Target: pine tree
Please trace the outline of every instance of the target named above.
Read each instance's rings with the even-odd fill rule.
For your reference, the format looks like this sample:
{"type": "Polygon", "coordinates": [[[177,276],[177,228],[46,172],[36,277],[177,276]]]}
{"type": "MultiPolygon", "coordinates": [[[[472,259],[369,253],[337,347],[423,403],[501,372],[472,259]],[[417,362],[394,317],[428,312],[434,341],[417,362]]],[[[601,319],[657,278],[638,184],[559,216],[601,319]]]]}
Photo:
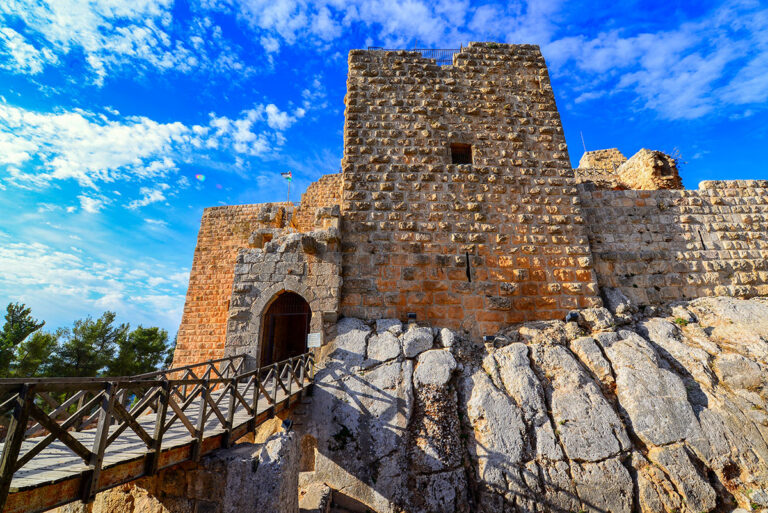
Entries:
{"type": "Polygon", "coordinates": [[[63,343],[61,342],[51,364],[50,375],[65,377],[94,377],[105,371],[115,356],[115,349],[123,344],[128,332],[129,327],[126,323],[114,327],[115,312],[105,312],[99,319],[93,320],[90,316],[85,319],[75,321],[72,330],[62,330],[63,343]]]}
{"type": "Polygon", "coordinates": [[[55,352],[62,330],[58,330],[52,333],[38,331],[34,333],[25,341],[19,344],[15,355],[11,364],[11,377],[35,377],[50,376],[51,355],[55,352]]]}
{"type": "Polygon", "coordinates": [[[9,303],[7,307],[7,312],[5,316],[5,323],[0,333],[0,377],[9,377],[11,373],[11,365],[19,345],[23,342],[33,333],[37,331],[44,326],[45,322],[39,322],[31,317],[31,309],[20,303],[9,303]]]}
{"type": "Polygon", "coordinates": [[[139,326],[126,337],[118,341],[118,355],[109,365],[108,374],[112,376],[125,376],[141,374],[154,371],[163,363],[167,352],[168,332],[157,327],[145,328],[139,326]]]}

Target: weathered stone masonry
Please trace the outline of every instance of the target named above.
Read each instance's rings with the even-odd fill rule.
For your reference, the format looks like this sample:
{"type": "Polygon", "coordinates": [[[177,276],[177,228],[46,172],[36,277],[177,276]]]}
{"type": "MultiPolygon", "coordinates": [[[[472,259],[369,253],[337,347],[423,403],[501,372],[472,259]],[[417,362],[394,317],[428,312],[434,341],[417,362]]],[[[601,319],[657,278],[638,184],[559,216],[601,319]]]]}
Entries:
{"type": "Polygon", "coordinates": [[[589,232],[591,248],[600,285],[619,288],[638,304],[656,304],[680,299],[723,295],[748,297],[768,294],[768,181],[704,181],[698,190],[620,191],[597,190],[593,187],[579,186],[589,232]]]}
{"type": "Polygon", "coordinates": [[[659,152],[642,150],[627,161],[617,150],[590,152],[581,161],[595,168],[572,170],[544,60],[536,46],[473,43],[454,56],[453,66],[441,66],[415,52],[350,51],[342,174],[325,176],[308,188],[298,208],[286,203],[209,208],[203,214],[174,365],[223,356],[227,344],[232,352],[257,353],[262,310],[282,291],[296,291],[312,305],[312,331],[327,333],[338,316],[404,319],[409,312],[436,326],[468,330],[474,338],[524,320],[562,318],[570,309],[600,305],[599,286],[617,287],[640,304],[655,304],[680,298],[713,295],[749,296],[768,293],[768,181],[704,182],[699,190],[610,190],[682,188],[674,162],[659,152]],[[451,144],[471,145],[471,163],[453,164],[451,144]]]}
{"type": "MultiPolygon", "coordinates": [[[[240,205],[209,208],[204,211],[198,236],[181,325],[179,329],[173,365],[179,366],[221,357],[224,350],[226,326],[234,273],[234,262],[239,250],[247,245],[252,232],[256,229],[270,224],[269,220],[258,215],[265,207],[262,205],[240,205]]],[[[278,219],[271,224],[282,222],[278,219]]]]}
{"type": "Polygon", "coordinates": [[[342,314],[365,318],[404,317],[408,311],[442,326],[468,329],[477,336],[514,321],[562,317],[569,309],[600,304],[581,214],[564,137],[544,60],[537,47],[472,43],[454,56],[453,66],[442,67],[414,52],[350,52],[345,135],[342,212],[344,236],[342,314]],[[472,145],[472,164],[452,165],[450,147],[453,142],[472,145]]]}

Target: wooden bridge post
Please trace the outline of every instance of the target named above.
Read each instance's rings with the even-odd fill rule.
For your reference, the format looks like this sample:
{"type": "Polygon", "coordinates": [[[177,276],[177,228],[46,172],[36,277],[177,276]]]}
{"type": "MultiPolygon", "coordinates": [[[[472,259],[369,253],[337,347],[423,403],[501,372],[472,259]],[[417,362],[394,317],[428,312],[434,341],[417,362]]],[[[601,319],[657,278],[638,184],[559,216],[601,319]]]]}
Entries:
{"type": "Polygon", "coordinates": [[[253,411],[252,416],[249,422],[248,432],[252,433],[255,432],[257,416],[258,416],[258,404],[260,396],[260,388],[259,388],[261,376],[261,369],[262,368],[258,367],[254,375],[254,382],[252,399],[253,403],[253,411]]]}
{"type": "Polygon", "coordinates": [[[273,390],[272,413],[273,417],[277,413],[277,409],[278,381],[282,385],[282,381],[279,376],[279,367],[277,363],[273,363],[273,371],[274,386],[273,390]]]}
{"type": "Polygon", "coordinates": [[[232,444],[231,436],[233,428],[236,403],[235,393],[238,382],[237,377],[230,380],[230,389],[229,406],[226,419],[227,421],[223,435],[222,442],[222,447],[229,448],[232,444]]]}
{"type": "Polygon", "coordinates": [[[300,386],[299,399],[300,403],[303,400],[305,393],[304,394],[305,388],[305,377],[306,365],[308,360],[306,355],[302,355],[299,360],[300,364],[299,380],[300,386]]]}
{"type": "Polygon", "coordinates": [[[201,385],[201,403],[199,411],[199,416],[197,420],[196,433],[196,439],[192,447],[191,456],[192,461],[199,462],[201,457],[203,440],[204,440],[204,431],[207,414],[207,399],[209,392],[209,384],[206,379],[201,385]]]}
{"type": "Polygon", "coordinates": [[[114,383],[107,383],[105,387],[104,397],[101,402],[98,425],[96,431],[93,443],[93,447],[88,471],[83,474],[81,494],[81,500],[85,503],[91,502],[96,494],[107,441],[116,394],[117,385],[114,383]]]}
{"type": "Polygon", "coordinates": [[[34,397],[34,393],[29,385],[26,384],[21,386],[17,396],[3,449],[2,456],[0,460],[0,512],[3,508],[10,488],[16,464],[26,430],[29,415],[30,405],[34,397]]]}
{"type": "Polygon", "coordinates": [[[158,406],[156,413],[156,418],[155,427],[153,435],[153,446],[147,456],[145,464],[145,473],[148,475],[153,475],[157,473],[162,447],[162,435],[163,437],[170,392],[170,385],[168,381],[163,381],[157,400],[158,406]]]}

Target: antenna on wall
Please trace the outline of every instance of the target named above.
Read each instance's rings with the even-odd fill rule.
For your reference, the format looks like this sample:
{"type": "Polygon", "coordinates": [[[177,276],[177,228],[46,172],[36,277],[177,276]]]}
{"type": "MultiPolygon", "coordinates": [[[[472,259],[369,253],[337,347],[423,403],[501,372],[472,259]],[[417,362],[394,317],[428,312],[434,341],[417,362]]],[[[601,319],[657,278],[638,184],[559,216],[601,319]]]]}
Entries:
{"type": "Polygon", "coordinates": [[[584,151],[585,154],[587,152],[586,147],[584,140],[583,133],[584,132],[580,131],[581,138],[584,151]]]}

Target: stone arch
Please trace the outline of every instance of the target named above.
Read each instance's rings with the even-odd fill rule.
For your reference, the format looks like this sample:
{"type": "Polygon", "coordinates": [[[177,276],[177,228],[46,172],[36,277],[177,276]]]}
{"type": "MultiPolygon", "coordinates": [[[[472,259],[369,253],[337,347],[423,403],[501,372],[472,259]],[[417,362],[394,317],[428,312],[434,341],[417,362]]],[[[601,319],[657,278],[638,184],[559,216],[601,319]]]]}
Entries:
{"type": "Polygon", "coordinates": [[[281,295],[288,292],[299,295],[309,304],[311,312],[310,331],[322,331],[322,314],[319,310],[314,292],[297,278],[291,276],[279,283],[275,283],[263,290],[250,306],[250,312],[247,331],[251,342],[247,351],[250,356],[251,366],[258,365],[262,348],[262,334],[264,330],[264,317],[270,306],[281,295]]]}

